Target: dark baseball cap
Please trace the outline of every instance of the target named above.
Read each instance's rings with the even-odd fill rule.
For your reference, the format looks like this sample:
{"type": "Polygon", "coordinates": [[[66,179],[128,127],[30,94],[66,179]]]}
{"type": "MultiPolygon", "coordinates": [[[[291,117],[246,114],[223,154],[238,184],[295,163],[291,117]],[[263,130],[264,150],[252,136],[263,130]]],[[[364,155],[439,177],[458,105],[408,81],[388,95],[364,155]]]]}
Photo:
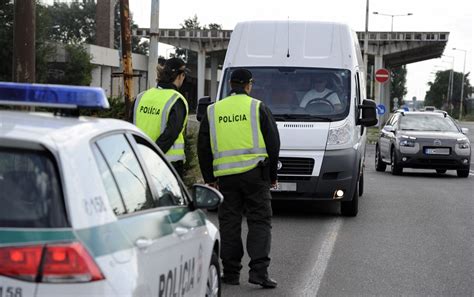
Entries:
{"type": "Polygon", "coordinates": [[[182,59],[178,58],[171,58],[167,60],[166,61],[164,65],[164,70],[167,71],[174,73],[175,72],[181,73],[182,72],[183,72],[189,75],[190,71],[187,67],[186,69],[186,64],[182,59]],[[183,69],[182,67],[184,66],[185,68],[183,69]]]}
{"type": "Polygon", "coordinates": [[[239,68],[239,69],[234,70],[231,75],[230,81],[234,83],[245,84],[246,84],[253,81],[252,78],[252,73],[248,70],[243,68],[239,68]]]}

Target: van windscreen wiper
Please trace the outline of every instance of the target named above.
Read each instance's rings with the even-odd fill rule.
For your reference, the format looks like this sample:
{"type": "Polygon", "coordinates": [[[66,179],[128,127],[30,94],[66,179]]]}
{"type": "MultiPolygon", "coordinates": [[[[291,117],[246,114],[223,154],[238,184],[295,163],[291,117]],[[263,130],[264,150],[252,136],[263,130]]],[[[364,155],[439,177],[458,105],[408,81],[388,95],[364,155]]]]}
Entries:
{"type": "Polygon", "coordinates": [[[285,121],[286,120],[309,120],[326,121],[331,122],[332,120],[331,118],[313,115],[307,114],[291,114],[288,113],[284,114],[274,114],[274,118],[277,120],[285,121]]]}

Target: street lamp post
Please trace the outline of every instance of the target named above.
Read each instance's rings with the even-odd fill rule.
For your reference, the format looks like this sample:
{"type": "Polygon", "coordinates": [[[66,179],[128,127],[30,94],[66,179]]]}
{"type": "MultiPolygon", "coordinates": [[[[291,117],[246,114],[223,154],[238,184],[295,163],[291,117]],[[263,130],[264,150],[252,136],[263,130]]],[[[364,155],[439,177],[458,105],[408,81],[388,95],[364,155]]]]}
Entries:
{"type": "Polygon", "coordinates": [[[384,16],[390,16],[391,18],[391,32],[393,32],[393,27],[394,17],[405,16],[409,16],[413,15],[413,13],[401,14],[388,14],[376,12],[373,12],[373,14],[384,16]]]}
{"type": "Polygon", "coordinates": [[[464,85],[465,72],[466,58],[467,50],[457,48],[453,48],[453,50],[461,51],[464,52],[464,58],[463,69],[462,78],[461,89],[460,108],[459,120],[463,119],[462,118],[463,106],[464,85]]]}
{"type": "Polygon", "coordinates": [[[443,61],[441,62],[451,63],[451,68],[449,76],[448,84],[447,99],[448,108],[449,112],[452,112],[451,108],[452,102],[451,104],[453,90],[453,86],[454,68],[454,56],[443,55],[443,57],[451,58],[452,59],[451,62],[447,61],[443,61]]]}

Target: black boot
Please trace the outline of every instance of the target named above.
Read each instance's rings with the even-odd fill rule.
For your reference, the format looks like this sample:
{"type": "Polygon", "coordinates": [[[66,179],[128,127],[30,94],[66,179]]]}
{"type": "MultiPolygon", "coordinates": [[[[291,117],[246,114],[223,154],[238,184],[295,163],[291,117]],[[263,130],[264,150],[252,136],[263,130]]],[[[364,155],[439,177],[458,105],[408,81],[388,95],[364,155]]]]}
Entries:
{"type": "Polygon", "coordinates": [[[250,283],[262,286],[264,288],[276,288],[277,286],[277,282],[269,277],[268,276],[262,277],[249,276],[249,283],[250,283]]]}

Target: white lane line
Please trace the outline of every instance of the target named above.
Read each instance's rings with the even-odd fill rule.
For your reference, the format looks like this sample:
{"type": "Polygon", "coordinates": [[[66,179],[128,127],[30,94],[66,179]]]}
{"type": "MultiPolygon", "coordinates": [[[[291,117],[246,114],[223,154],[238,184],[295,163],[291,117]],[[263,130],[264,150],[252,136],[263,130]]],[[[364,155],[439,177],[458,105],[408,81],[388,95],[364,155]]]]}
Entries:
{"type": "Polygon", "coordinates": [[[316,261],[310,272],[307,275],[306,282],[303,286],[301,296],[309,296],[313,297],[317,296],[319,289],[321,283],[327,267],[334,248],[338,233],[343,221],[342,218],[334,218],[333,222],[330,223],[329,229],[324,239],[316,261]]]}

